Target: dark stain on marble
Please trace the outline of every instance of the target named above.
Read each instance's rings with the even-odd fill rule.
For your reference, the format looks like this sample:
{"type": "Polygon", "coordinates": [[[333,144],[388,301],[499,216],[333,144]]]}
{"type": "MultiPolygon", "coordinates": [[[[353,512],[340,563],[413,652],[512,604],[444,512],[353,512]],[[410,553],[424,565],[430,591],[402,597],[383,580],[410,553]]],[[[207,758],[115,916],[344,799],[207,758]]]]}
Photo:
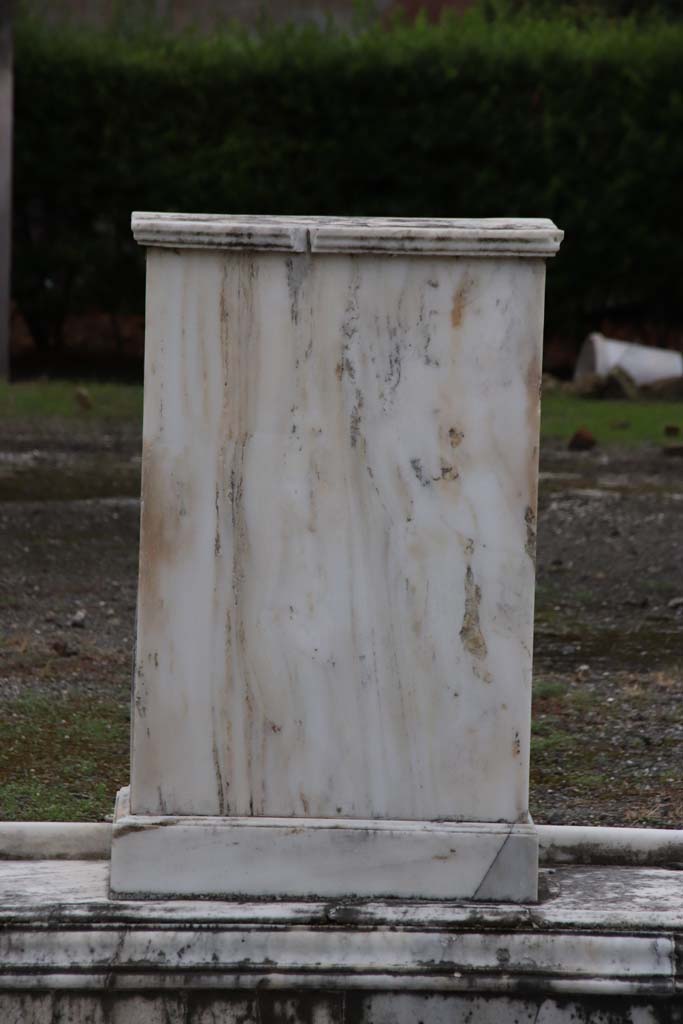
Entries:
{"type": "Polygon", "coordinates": [[[532,561],[535,562],[536,552],[536,516],[532,506],[527,506],[525,512],[526,537],[525,546],[526,552],[532,561]]]}
{"type": "Polygon", "coordinates": [[[475,582],[472,568],[468,564],[465,576],[465,610],[460,635],[463,645],[470,655],[480,661],[487,656],[487,645],[481,629],[479,611],[481,599],[481,589],[475,582]]]}

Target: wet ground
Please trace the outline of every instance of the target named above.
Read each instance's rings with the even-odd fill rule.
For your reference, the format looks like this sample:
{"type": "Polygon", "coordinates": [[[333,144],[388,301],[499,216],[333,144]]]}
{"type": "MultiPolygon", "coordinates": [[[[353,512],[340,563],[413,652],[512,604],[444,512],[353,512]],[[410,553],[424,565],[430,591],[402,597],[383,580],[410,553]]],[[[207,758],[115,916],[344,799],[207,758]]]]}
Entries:
{"type": "MultiPolygon", "coordinates": [[[[570,453],[557,443],[543,449],[539,514],[531,811],[538,822],[683,827],[683,458],[665,457],[657,446],[570,453]]],[[[0,817],[99,818],[111,812],[115,790],[128,780],[128,700],[134,630],[140,460],[138,429],[123,425],[60,426],[13,422],[0,430],[0,817]]]]}

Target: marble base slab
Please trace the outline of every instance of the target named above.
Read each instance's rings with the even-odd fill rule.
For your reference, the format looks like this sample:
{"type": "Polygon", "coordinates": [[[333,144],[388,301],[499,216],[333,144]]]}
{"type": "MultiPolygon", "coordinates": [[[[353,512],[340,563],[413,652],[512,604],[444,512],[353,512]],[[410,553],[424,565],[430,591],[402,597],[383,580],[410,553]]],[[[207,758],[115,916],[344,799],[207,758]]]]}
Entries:
{"type": "Polygon", "coordinates": [[[4,1024],[252,1024],[492,1024],[516,1021],[520,1024],[680,1024],[683,1001],[683,872],[664,869],[572,867],[541,871],[541,900],[535,905],[394,900],[218,901],[128,901],[109,898],[109,867],[105,861],[0,861],[0,1021],[4,1024]]]}
{"type": "Polygon", "coordinates": [[[495,1024],[579,1024],[681,1024],[681,1006],[663,1006],[650,1000],[591,997],[570,1000],[536,997],[530,994],[514,997],[435,995],[430,993],[334,992],[299,993],[262,991],[221,993],[161,992],[139,994],[122,992],[57,992],[51,993],[0,993],[0,1018],[4,1024],[165,1024],[342,1024],[495,1024]]]}
{"type": "Polygon", "coordinates": [[[498,824],[337,819],[133,815],[129,809],[129,789],[119,792],[112,833],[111,890],[112,897],[238,898],[389,897],[393,898],[499,900],[530,903],[537,899],[538,842],[533,824],[498,824]]]}

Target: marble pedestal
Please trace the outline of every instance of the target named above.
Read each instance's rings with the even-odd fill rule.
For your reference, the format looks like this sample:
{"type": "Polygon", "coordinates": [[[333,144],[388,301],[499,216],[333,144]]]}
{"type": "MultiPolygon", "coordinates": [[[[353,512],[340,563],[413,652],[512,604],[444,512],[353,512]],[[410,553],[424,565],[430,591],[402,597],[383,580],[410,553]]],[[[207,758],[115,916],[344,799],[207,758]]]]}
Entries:
{"type": "Polygon", "coordinates": [[[527,806],[539,400],[545,259],[556,252],[562,235],[549,221],[393,221],[138,214],[133,219],[134,236],[148,248],[142,523],[130,792],[120,794],[113,830],[111,889],[117,895],[464,898],[528,901],[536,898],[537,842],[527,806]]]}

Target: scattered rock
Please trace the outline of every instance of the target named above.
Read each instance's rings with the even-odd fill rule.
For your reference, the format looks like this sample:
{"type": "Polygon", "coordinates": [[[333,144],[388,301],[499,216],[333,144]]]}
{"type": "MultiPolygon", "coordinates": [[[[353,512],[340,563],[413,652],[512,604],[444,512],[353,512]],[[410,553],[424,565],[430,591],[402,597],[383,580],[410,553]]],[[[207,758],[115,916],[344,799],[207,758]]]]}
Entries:
{"type": "Polygon", "coordinates": [[[675,437],[680,435],[681,431],[679,426],[674,424],[667,424],[664,428],[664,432],[665,436],[670,437],[675,437]]]}
{"type": "Polygon", "coordinates": [[[84,609],[79,609],[72,617],[69,624],[73,628],[84,628],[86,619],[86,613],[84,609]]]}
{"type": "Polygon", "coordinates": [[[592,449],[596,446],[597,442],[595,438],[589,430],[585,427],[580,427],[571,438],[568,443],[568,449],[571,451],[588,451],[592,449]]]}
{"type": "Polygon", "coordinates": [[[645,596],[637,599],[625,599],[622,603],[625,607],[642,608],[649,608],[649,598],[645,596]]]}
{"type": "Polygon", "coordinates": [[[78,653],[78,649],[70,644],[62,638],[57,638],[52,643],[51,647],[59,656],[66,657],[73,656],[78,653]]]}
{"type": "Polygon", "coordinates": [[[576,672],[576,677],[578,681],[584,681],[589,677],[590,673],[590,666],[587,664],[582,664],[577,667],[576,672]]]}
{"type": "Polygon", "coordinates": [[[668,608],[673,609],[677,609],[683,606],[683,596],[679,597],[672,598],[668,603],[668,608]]]}

